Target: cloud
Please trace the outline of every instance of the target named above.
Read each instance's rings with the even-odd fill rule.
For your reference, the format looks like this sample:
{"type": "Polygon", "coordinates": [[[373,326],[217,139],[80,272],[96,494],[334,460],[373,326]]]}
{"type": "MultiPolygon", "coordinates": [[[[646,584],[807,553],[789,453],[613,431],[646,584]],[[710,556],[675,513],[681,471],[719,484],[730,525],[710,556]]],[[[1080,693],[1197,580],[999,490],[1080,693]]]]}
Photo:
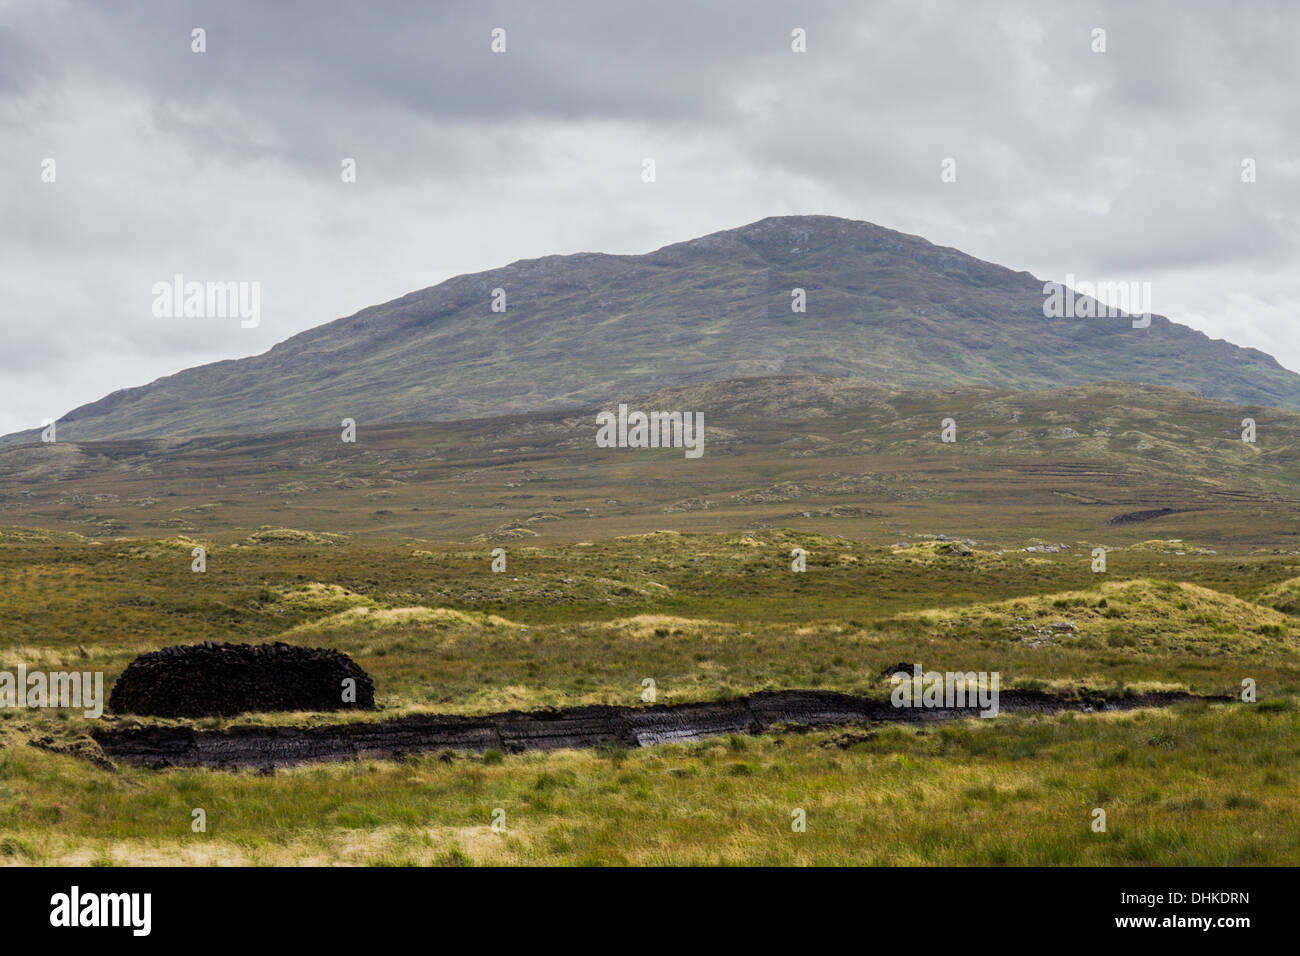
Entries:
{"type": "Polygon", "coordinates": [[[0,433],[27,426],[110,392],[201,362],[259,353],[291,334],[454,275],[542,255],[575,251],[640,252],[770,215],[817,212],[870,220],[1042,276],[1150,280],[1160,308],[1214,336],[1263,349],[1300,369],[1300,343],[1293,331],[1299,198],[1300,65],[1292,54],[1300,8],[1264,2],[1242,17],[1218,4],[844,3],[372,3],[323,7],[311,3],[15,2],[0,13],[0,222],[1,371],[10,400],[0,410],[0,433]],[[262,282],[263,325],[155,320],[150,311],[152,284],[181,272],[189,278],[262,282]],[[639,180],[641,158],[655,158],[660,180],[649,190],[639,180]],[[941,184],[938,165],[949,156],[958,162],[958,183],[941,184]],[[790,53],[792,28],[807,30],[808,53],[790,53]],[[490,53],[492,28],[506,29],[508,53],[490,53]],[[1241,183],[1242,158],[1257,160],[1258,182],[1241,183]],[[358,182],[341,183],[340,163],[355,158],[358,182]],[[191,30],[206,29],[207,53],[191,52],[191,30]],[[40,181],[43,159],[57,160],[57,183],[40,181]],[[1106,29],[1107,52],[1092,52],[1092,30],[1106,29]]]}

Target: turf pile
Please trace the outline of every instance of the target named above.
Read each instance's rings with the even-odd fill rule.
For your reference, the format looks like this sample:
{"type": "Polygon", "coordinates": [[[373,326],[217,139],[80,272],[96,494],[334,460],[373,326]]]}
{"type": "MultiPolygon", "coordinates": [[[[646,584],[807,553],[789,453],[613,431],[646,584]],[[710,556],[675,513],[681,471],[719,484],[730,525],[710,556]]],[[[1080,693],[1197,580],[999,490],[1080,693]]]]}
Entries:
{"type": "Polygon", "coordinates": [[[316,711],[374,707],[374,681],[348,655],[329,649],[300,647],[279,642],[257,645],[206,642],[194,645],[173,646],[139,656],[129,664],[112,689],[108,706],[113,712],[172,717],[228,716],[251,711],[316,711]],[[344,693],[354,687],[356,693],[344,693]]]}

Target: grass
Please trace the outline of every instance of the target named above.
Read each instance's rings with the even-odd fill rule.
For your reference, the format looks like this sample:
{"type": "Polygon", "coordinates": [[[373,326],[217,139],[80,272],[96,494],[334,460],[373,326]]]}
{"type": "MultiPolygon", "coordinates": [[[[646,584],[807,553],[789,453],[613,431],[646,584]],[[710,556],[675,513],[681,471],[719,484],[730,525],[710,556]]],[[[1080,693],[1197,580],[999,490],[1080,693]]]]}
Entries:
{"type": "Polygon", "coordinates": [[[342,549],[344,542],[407,539],[413,551],[435,551],[427,542],[462,541],[514,549],[661,531],[728,533],[794,528],[803,533],[893,544],[897,529],[978,539],[993,548],[1041,539],[1122,547],[1161,536],[1294,552],[1300,519],[1293,494],[1300,453],[1300,415],[1275,409],[1234,406],[1171,389],[1113,383],[1025,392],[980,389],[907,391],[850,380],[807,376],[704,384],[646,396],[646,407],[703,410],[710,432],[707,458],[687,462],[677,450],[595,449],[593,413],[559,412],[450,423],[365,426],[356,444],[343,444],[334,430],[215,437],[182,442],[138,441],[0,445],[0,521],[100,539],[122,536],[247,548],[317,544],[324,553],[342,549]],[[1112,517],[1166,508],[1175,513],[1139,523],[1107,525],[1112,517]],[[956,443],[939,442],[939,421],[955,414],[960,424],[956,443]],[[1259,442],[1242,443],[1237,424],[1247,415],[1259,421],[1259,442]]]}
{"type": "MultiPolygon", "coordinates": [[[[211,547],[206,575],[191,573],[188,540],[99,540],[36,532],[0,535],[0,665],[105,670],[107,684],[140,651],[202,640],[288,640],[346,650],[375,677],[384,716],[423,710],[463,713],[592,702],[637,703],[645,676],[655,678],[660,703],[726,697],[764,688],[815,687],[881,695],[884,670],[904,660],[941,670],[996,670],[1005,686],[1107,689],[1181,687],[1205,694],[1237,694],[1245,677],[1256,681],[1261,702],[1103,715],[1017,716],[923,728],[775,733],[653,748],[479,756],[448,754],[305,767],[275,772],[106,770],[59,749],[90,748],[87,720],[59,711],[0,710],[0,863],[371,864],[623,863],[902,864],[1300,864],[1299,797],[1291,783],[1300,771],[1298,620],[1255,600],[1293,588],[1295,557],[1235,549],[1175,556],[1142,543],[1110,552],[1108,574],[1093,575],[1086,548],[1046,554],[982,546],[966,557],[774,528],[739,533],[648,535],[512,550],[506,574],[488,572],[487,548],[404,542],[321,542],[277,534],[276,544],[211,547]],[[810,551],[807,573],[790,573],[787,555],[796,542],[810,551]],[[1092,809],[1106,809],[1107,833],[1091,831],[1092,809]],[[807,832],[790,830],[795,808],[807,811],[807,832]],[[207,832],[190,830],[195,808],[206,811],[207,832]],[[497,808],[505,811],[505,833],[490,826],[497,808]]],[[[372,715],[246,715],[197,726],[372,719],[372,715]]]]}
{"type": "MultiPolygon", "coordinates": [[[[933,670],[998,671],[1004,686],[1100,691],[1170,688],[1234,697],[1251,680],[1260,702],[1098,716],[1004,717],[926,728],[773,733],[640,750],[432,756],[257,773],[98,768],[87,720],[63,711],[0,710],[0,864],[248,863],[469,864],[516,863],[1299,864],[1297,702],[1300,698],[1300,511],[1291,497],[1299,454],[1294,414],[1256,409],[1262,443],[1246,447],[1233,430],[1245,411],[1172,391],[1111,385],[1016,394],[987,390],[907,393],[823,379],[667,392],[646,407],[704,407],[713,431],[704,468],[673,451],[592,451],[587,419],[560,414],[447,424],[367,427],[357,446],[340,446],[334,433],[204,439],[157,448],[146,442],[0,448],[0,668],[103,670],[107,688],[136,654],[179,643],[288,641],[345,650],[375,678],[382,716],[640,701],[644,678],[654,678],[660,703],[727,698],[767,688],[820,688],[883,696],[883,671],[911,661],[933,670]],[[960,441],[940,446],[935,426],[956,407],[960,441]],[[1110,517],[1165,508],[1178,510],[1149,521],[1110,526],[1110,517]],[[972,554],[957,554],[940,536],[974,540],[972,554]],[[790,572],[792,549],[807,551],[807,573],[790,572]],[[507,571],[488,570],[496,546],[507,549],[507,571]],[[191,572],[192,549],[207,550],[207,572],[191,572]],[[807,833],[791,831],[791,810],[807,811],[807,833]],[[1095,808],[1107,810],[1107,833],[1090,830],[1095,808]],[[207,812],[208,832],[191,831],[193,809],[207,812]],[[1096,547],[1106,548],[1106,574],[1090,570],[1096,547]],[[505,833],[491,829],[495,809],[506,811],[505,833]]],[[[261,714],[193,722],[200,727],[372,720],[373,714],[261,714]]],[[[106,716],[119,727],[151,719],[106,716]]]]}
{"type": "Polygon", "coordinates": [[[106,772],[34,750],[7,751],[0,767],[0,851],[10,863],[171,862],[218,864],[694,864],[1293,865],[1300,857],[1300,796],[1291,784],[1299,755],[1297,710],[1291,703],[1269,709],[1200,705],[1119,715],[962,721],[933,730],[892,728],[841,748],[842,731],[717,740],[634,751],[534,753],[514,756],[421,756],[398,762],[357,762],[292,769],[269,775],[227,771],[106,772]],[[208,832],[191,832],[193,809],[206,811],[208,832]],[[1106,833],[1090,829],[1094,808],[1107,811],[1106,833]],[[806,811],[807,832],[790,829],[794,809],[806,811]],[[496,810],[504,811],[505,833],[491,829],[496,810]]]}

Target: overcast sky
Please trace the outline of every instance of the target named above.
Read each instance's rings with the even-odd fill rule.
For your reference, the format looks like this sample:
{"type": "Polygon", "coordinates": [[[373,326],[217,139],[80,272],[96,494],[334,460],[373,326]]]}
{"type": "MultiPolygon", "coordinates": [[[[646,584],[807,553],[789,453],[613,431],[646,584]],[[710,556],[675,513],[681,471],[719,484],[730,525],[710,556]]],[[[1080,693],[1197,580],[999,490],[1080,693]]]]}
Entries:
{"type": "Polygon", "coordinates": [[[821,213],[877,222],[1046,279],[1150,281],[1154,311],[1239,344],[1260,348],[1300,371],[1300,56],[1300,3],[833,2],[424,2],[304,3],[0,0],[0,434],[36,425],[104,394],[208,361],[256,354],[297,332],[456,275],[542,255],[583,251],[637,253],[772,215],[821,213]],[[261,282],[261,323],[155,318],[152,286],[179,273],[192,280],[261,282]],[[941,182],[941,162],[956,159],[957,183],[941,182]],[[793,29],[806,30],[807,53],[791,52],[793,29]],[[343,159],[356,159],[356,183],[341,181],[343,159]],[[657,182],[640,180],[645,157],[656,160],[657,182]],[[1256,161],[1257,182],[1242,182],[1242,160],[1256,161]],[[192,52],[194,28],[206,30],[206,53],[192,52]],[[506,53],[490,50],[496,27],[505,29],[506,53]],[[1105,52],[1094,52],[1096,28],[1105,31],[1105,52]]]}

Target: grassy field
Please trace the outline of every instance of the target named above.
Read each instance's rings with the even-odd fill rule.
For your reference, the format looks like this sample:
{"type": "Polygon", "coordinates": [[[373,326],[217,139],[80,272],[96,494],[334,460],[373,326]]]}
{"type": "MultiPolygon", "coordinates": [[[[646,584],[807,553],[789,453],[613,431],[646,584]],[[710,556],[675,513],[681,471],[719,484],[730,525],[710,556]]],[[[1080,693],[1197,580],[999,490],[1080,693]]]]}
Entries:
{"type": "MultiPolygon", "coordinates": [[[[1258,703],[1202,704],[1106,716],[1013,717],[915,729],[794,731],[640,751],[454,755],[252,773],[104,768],[87,719],[65,711],[0,709],[0,859],[8,862],[689,863],[1300,863],[1295,781],[1300,774],[1300,501],[1293,497],[1300,454],[1300,414],[1217,403],[1177,390],[1109,384],[1024,393],[979,389],[908,392],[849,380],[806,377],[704,385],[647,397],[645,408],[703,408],[709,428],[706,457],[692,462],[676,450],[595,449],[591,415],[568,414],[360,429],[355,446],[328,432],[168,441],[87,442],[0,448],[0,666],[104,671],[108,687],[135,655],[177,643],[282,641],[344,650],[374,677],[381,717],[604,703],[637,706],[649,677],[662,704],[732,697],[763,689],[824,689],[886,697],[885,671],[912,661],[937,671],[997,671],[1003,686],[1105,693],[1161,688],[1236,697],[1251,680],[1258,703]],[[958,442],[941,444],[937,426],[949,414],[958,420],[958,442]],[[1240,441],[1242,418],[1257,419],[1258,443],[1240,441]],[[806,573],[789,569],[794,548],[807,551],[806,573]],[[495,547],[508,553],[505,573],[489,570],[495,547]],[[207,571],[191,571],[193,548],[206,549],[207,571]],[[207,812],[207,832],[191,832],[193,809],[207,812]],[[807,832],[792,831],[792,810],[807,811],[807,832]],[[1107,831],[1092,831],[1092,810],[1107,811],[1107,831]],[[1091,570],[1096,548],[1105,549],[1106,573],[1091,570]],[[505,811],[505,832],[491,829],[493,810],[505,811]]],[[[199,727],[375,719],[355,712],[198,719],[199,727]]],[[[147,721],[107,715],[109,727],[147,721]]]]}
{"type": "MultiPolygon", "coordinates": [[[[1292,783],[1300,770],[1300,622],[1294,616],[1300,556],[1215,549],[1151,539],[1110,551],[1106,574],[1093,574],[1083,545],[1054,553],[979,545],[971,555],[944,554],[944,543],[916,536],[889,546],[777,528],[732,534],[660,533],[550,546],[510,546],[506,573],[489,572],[489,546],[347,540],[281,530],[210,545],[206,574],[190,571],[192,541],[175,538],[86,539],[52,530],[0,528],[1,660],[6,667],[103,670],[109,683],[136,653],[175,643],[280,640],[345,650],[375,677],[382,716],[423,711],[468,713],[593,702],[636,704],[646,676],[656,680],[659,703],[726,697],[765,688],[816,687],[885,696],[884,670],[907,660],[935,669],[998,671],[1004,686],[1106,689],[1184,688],[1202,694],[1239,694],[1243,678],[1257,682],[1258,704],[1196,704],[1123,714],[1002,717],[937,726],[785,732],[639,750],[432,756],[256,772],[105,769],[94,764],[88,721],[65,711],[0,710],[0,858],[9,863],[469,863],[1292,864],[1300,862],[1299,798],[1292,783]],[[788,570],[794,546],[809,550],[807,573],[788,570]],[[1096,808],[1107,811],[1106,833],[1090,829],[1096,808]],[[207,832],[190,830],[197,808],[206,813],[207,832]],[[806,812],[806,832],[791,830],[796,808],[806,812]],[[504,811],[504,833],[491,828],[496,810],[504,811]]],[[[199,720],[202,727],[257,722],[321,723],[374,717],[302,714],[199,720]]],[[[110,725],[147,722],[109,716],[110,725]]]]}
{"type": "Polygon", "coordinates": [[[185,535],[220,544],[241,543],[265,525],[284,525],[361,540],[548,546],[658,531],[725,533],[783,528],[886,545],[899,541],[898,532],[941,534],[1018,547],[1034,540],[1120,546],[1160,537],[1196,540],[1215,548],[1300,550],[1300,502],[1294,479],[1300,464],[1300,413],[1230,405],[1171,389],[1113,384],[1020,393],[978,388],[909,392],[851,380],[798,377],[712,384],[663,392],[637,400],[646,408],[698,408],[706,418],[705,456],[689,461],[679,449],[597,449],[593,413],[544,414],[464,422],[369,427],[359,422],[356,444],[342,443],[336,430],[169,441],[123,441],[0,446],[0,524],[59,529],[101,539],[185,535]],[[1139,524],[1107,524],[1122,514],[1168,508],[1174,513],[1139,524]],[[1240,422],[1248,416],[1258,421],[1257,443],[1242,442],[1240,422]],[[957,426],[955,443],[942,443],[939,424],[952,415],[957,426]]]}
{"type": "Polygon", "coordinates": [[[0,760],[0,851],[10,863],[463,864],[467,863],[1094,864],[1294,864],[1300,857],[1300,798],[1295,789],[1300,721],[1292,703],[1278,700],[1251,708],[1195,705],[1168,712],[1045,719],[1009,717],[924,730],[894,727],[871,737],[846,731],[729,739],[624,752],[564,752],[501,757],[429,756],[398,762],[348,763],[278,771],[274,776],[224,771],[102,772],[67,757],[11,745],[0,760]],[[208,832],[191,833],[192,809],[207,812],[208,832]],[[1093,808],[1107,811],[1106,833],[1091,830],[1093,808]],[[806,811],[806,832],[791,831],[794,809],[806,811]],[[504,810],[505,832],[491,830],[496,809],[504,810]]]}

